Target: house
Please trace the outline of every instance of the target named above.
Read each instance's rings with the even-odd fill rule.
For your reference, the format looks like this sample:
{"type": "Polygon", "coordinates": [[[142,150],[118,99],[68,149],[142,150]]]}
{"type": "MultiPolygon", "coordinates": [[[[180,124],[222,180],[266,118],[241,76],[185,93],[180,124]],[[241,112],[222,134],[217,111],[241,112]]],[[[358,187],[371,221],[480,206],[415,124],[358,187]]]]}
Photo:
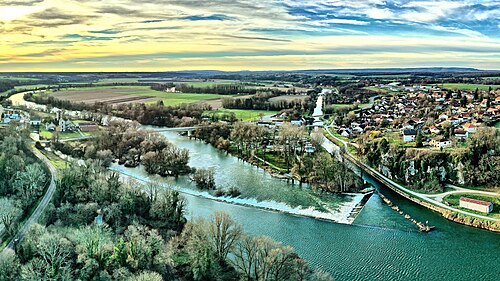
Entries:
{"type": "Polygon", "coordinates": [[[60,119],[59,122],[59,128],[61,132],[72,131],[73,131],[77,130],[77,126],[71,121],[70,120],[66,120],[60,119]]]}
{"type": "Polygon", "coordinates": [[[21,120],[21,116],[19,112],[13,110],[9,110],[3,113],[3,118],[2,122],[6,124],[7,124],[13,121],[19,121],[21,120]]]}
{"type": "Polygon", "coordinates": [[[470,123],[467,123],[465,124],[461,127],[469,133],[475,133],[476,131],[476,126],[474,124],[470,123]]]}
{"type": "Polygon", "coordinates": [[[404,142],[411,142],[415,140],[416,136],[416,131],[413,129],[405,129],[403,132],[403,138],[404,142]]]}
{"type": "Polygon", "coordinates": [[[49,131],[55,131],[56,129],[56,125],[53,123],[48,123],[50,124],[46,124],[46,130],[49,131]]]}
{"type": "Polygon", "coordinates": [[[39,127],[41,124],[41,119],[39,118],[33,118],[29,120],[31,121],[30,122],[31,126],[35,127],[39,127]]]}
{"type": "Polygon", "coordinates": [[[432,138],[429,144],[435,147],[442,148],[450,147],[452,145],[451,141],[447,139],[443,136],[440,136],[432,138]]]}
{"type": "Polygon", "coordinates": [[[465,197],[461,197],[459,201],[459,205],[460,207],[468,209],[485,213],[489,213],[493,211],[493,203],[485,201],[469,198],[465,197]]]}
{"type": "Polygon", "coordinates": [[[469,134],[469,132],[463,129],[455,129],[454,132],[456,138],[460,139],[464,139],[468,138],[469,134]]]}
{"type": "Polygon", "coordinates": [[[436,126],[432,125],[429,129],[431,133],[435,134],[439,134],[441,132],[436,126]]]}

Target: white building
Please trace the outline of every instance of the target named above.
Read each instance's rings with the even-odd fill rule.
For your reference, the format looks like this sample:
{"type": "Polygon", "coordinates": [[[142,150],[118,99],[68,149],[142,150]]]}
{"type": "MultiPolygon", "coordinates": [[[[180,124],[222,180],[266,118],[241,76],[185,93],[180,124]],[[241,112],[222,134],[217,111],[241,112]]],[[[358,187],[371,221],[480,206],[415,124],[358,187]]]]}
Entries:
{"type": "Polygon", "coordinates": [[[403,131],[403,138],[404,142],[411,142],[415,140],[416,136],[416,131],[412,129],[407,129],[403,131]]]}
{"type": "Polygon", "coordinates": [[[489,213],[493,211],[493,203],[475,199],[465,197],[461,197],[459,201],[459,205],[460,207],[468,209],[485,213],[489,213]]]}

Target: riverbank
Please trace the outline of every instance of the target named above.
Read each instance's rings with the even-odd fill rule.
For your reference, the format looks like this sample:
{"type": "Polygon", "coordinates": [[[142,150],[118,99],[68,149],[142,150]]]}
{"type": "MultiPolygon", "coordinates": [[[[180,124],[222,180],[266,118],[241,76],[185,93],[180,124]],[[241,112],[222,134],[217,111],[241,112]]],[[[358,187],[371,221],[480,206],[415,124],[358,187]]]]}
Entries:
{"type": "MultiPolygon", "coordinates": [[[[215,201],[231,204],[250,207],[298,216],[305,217],[345,224],[352,224],[357,216],[352,216],[353,212],[367,201],[366,196],[370,196],[372,194],[348,194],[351,198],[351,200],[343,203],[336,209],[327,209],[327,212],[318,211],[313,207],[303,208],[299,206],[297,207],[292,207],[282,202],[272,201],[260,201],[254,198],[228,197],[227,196],[219,197],[213,195],[206,191],[201,191],[188,188],[182,188],[177,186],[169,185],[167,186],[176,190],[181,193],[215,201]]],[[[150,182],[152,180],[135,175],[122,169],[118,169],[116,165],[110,168],[110,170],[117,172],[125,179],[130,179],[141,182],[146,183],[150,182]]]]}

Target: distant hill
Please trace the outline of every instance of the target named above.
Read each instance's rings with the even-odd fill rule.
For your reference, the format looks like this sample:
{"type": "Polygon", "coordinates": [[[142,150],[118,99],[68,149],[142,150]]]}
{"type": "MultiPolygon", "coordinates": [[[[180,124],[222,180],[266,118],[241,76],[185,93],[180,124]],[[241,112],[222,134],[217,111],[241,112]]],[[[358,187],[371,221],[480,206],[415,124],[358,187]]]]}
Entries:
{"type": "Polygon", "coordinates": [[[496,71],[483,70],[472,68],[450,67],[422,67],[420,68],[377,68],[355,69],[315,69],[305,70],[283,71],[276,70],[270,71],[250,71],[246,70],[240,71],[230,71],[208,70],[193,70],[187,71],[165,72],[168,73],[172,73],[181,74],[185,76],[194,75],[204,76],[227,75],[238,75],[261,74],[286,73],[292,73],[337,74],[368,74],[372,73],[381,74],[390,74],[413,73],[471,73],[492,72],[496,71]]]}

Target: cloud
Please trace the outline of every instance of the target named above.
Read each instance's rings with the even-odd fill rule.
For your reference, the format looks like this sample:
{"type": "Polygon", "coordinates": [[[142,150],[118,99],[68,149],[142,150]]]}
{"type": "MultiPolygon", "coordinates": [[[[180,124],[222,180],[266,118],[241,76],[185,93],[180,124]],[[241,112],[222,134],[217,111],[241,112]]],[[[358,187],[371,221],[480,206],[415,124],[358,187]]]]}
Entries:
{"type": "Polygon", "coordinates": [[[86,36],[78,34],[67,34],[62,37],[62,39],[72,39],[84,41],[107,41],[112,40],[118,38],[116,37],[98,36],[86,36]]]}
{"type": "Polygon", "coordinates": [[[91,19],[98,17],[94,15],[81,15],[71,14],[63,11],[57,8],[49,8],[40,12],[34,13],[28,16],[28,19],[15,20],[14,23],[22,24],[39,27],[43,27],[52,28],[60,26],[80,24],[87,23],[91,19]]]}
{"type": "Polygon", "coordinates": [[[183,17],[181,18],[185,20],[196,21],[222,21],[231,20],[235,18],[220,14],[214,14],[212,15],[195,15],[183,17]]]}
{"type": "Polygon", "coordinates": [[[0,6],[31,6],[35,4],[44,2],[44,0],[0,0],[0,6]]]}
{"type": "Polygon", "coordinates": [[[151,11],[146,11],[142,9],[133,9],[122,6],[119,6],[115,5],[113,6],[105,6],[98,9],[97,12],[103,14],[112,14],[127,17],[154,17],[156,13],[151,11]]]}

